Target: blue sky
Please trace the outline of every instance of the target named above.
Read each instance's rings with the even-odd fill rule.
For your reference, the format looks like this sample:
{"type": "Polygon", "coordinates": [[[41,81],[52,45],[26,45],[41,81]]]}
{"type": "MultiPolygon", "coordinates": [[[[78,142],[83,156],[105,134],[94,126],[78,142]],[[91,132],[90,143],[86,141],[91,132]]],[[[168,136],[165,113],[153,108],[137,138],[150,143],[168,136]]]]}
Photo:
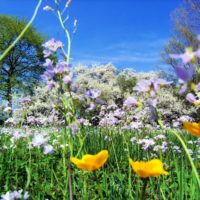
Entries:
{"type": "MultiPolygon", "coordinates": [[[[161,64],[160,52],[163,48],[164,45],[170,37],[172,29],[171,13],[176,7],[180,6],[181,0],[72,0],[72,4],[68,12],[70,18],[68,26],[72,28],[74,19],[78,19],[78,29],[76,34],[73,38],[72,47],[72,63],[76,64],[80,63],[86,65],[111,62],[120,69],[123,68],[133,68],[137,71],[146,71],[158,69],[161,64]]],[[[56,18],[52,13],[43,11],[42,9],[45,5],[50,4],[54,0],[44,0],[43,4],[33,25],[41,32],[47,35],[49,38],[53,37],[67,43],[63,32],[56,18]]],[[[0,14],[13,15],[25,18],[30,19],[37,3],[37,0],[0,0],[0,14]]]]}

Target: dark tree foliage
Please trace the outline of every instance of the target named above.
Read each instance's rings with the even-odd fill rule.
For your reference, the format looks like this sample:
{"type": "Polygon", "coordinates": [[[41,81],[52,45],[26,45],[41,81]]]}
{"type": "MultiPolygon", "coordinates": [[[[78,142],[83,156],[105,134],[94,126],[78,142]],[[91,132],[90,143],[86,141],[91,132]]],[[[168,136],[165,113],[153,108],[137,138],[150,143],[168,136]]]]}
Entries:
{"type": "Polygon", "coordinates": [[[133,88],[136,84],[137,81],[135,77],[126,78],[128,77],[121,75],[123,76],[119,76],[117,79],[117,83],[119,87],[122,94],[123,95],[125,95],[123,94],[127,92],[131,93],[133,92],[133,88]]]}
{"type": "MultiPolygon", "coordinates": [[[[192,47],[194,51],[198,48],[199,44],[197,40],[197,35],[199,35],[200,33],[200,1],[198,0],[183,0],[181,7],[176,9],[172,14],[172,19],[174,27],[172,37],[168,42],[165,47],[163,52],[162,53],[163,61],[173,67],[175,67],[180,64],[176,60],[169,57],[169,54],[179,54],[184,53],[185,49],[185,47],[192,47]]],[[[198,59],[197,59],[195,64],[196,64],[198,72],[196,76],[194,79],[195,83],[200,81],[200,69],[199,71],[200,60],[198,59]]]]}
{"type": "MultiPolygon", "coordinates": [[[[32,27],[30,27],[23,37],[16,45],[7,55],[0,63],[0,98],[8,101],[10,107],[12,104],[12,94],[15,92],[22,92],[26,94],[32,94],[34,85],[38,84],[41,78],[41,74],[43,73],[44,69],[42,65],[43,60],[42,49],[41,45],[44,41],[44,37],[40,34],[32,27]]],[[[5,16],[0,16],[0,54],[2,54],[5,49],[12,43],[24,28],[27,22],[25,20],[21,20],[15,17],[5,16]]]]}

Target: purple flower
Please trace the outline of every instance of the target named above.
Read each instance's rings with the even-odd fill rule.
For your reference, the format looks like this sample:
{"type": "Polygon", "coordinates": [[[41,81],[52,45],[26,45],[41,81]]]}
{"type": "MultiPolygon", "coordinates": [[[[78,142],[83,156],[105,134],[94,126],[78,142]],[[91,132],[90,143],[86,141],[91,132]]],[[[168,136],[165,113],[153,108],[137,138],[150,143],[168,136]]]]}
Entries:
{"type": "Polygon", "coordinates": [[[47,82],[48,90],[52,90],[56,85],[56,82],[52,81],[48,81],[50,82],[47,82]]]}
{"type": "Polygon", "coordinates": [[[96,89],[93,90],[91,89],[86,92],[86,96],[90,97],[91,99],[95,99],[101,95],[101,91],[96,89]]]}
{"type": "Polygon", "coordinates": [[[49,50],[45,49],[43,52],[44,56],[44,58],[50,57],[49,56],[53,53],[49,50]]]}
{"type": "Polygon", "coordinates": [[[53,61],[49,59],[46,59],[44,64],[43,65],[43,66],[48,67],[50,66],[53,67],[53,61]]]}
{"type": "Polygon", "coordinates": [[[103,110],[101,110],[99,114],[100,117],[103,117],[105,115],[105,111],[103,110]]]}
{"type": "Polygon", "coordinates": [[[165,140],[166,138],[167,137],[161,134],[154,137],[155,140],[160,140],[158,139],[163,140],[161,139],[165,140]]]}
{"type": "Polygon", "coordinates": [[[196,88],[199,92],[200,90],[200,83],[199,83],[196,85],[196,88]]]}
{"type": "Polygon", "coordinates": [[[29,196],[28,192],[25,191],[24,195],[22,195],[23,190],[21,189],[22,190],[18,190],[12,191],[14,192],[9,191],[5,194],[1,195],[1,200],[10,200],[19,199],[23,199],[25,200],[29,198],[29,196]]]}
{"type": "Polygon", "coordinates": [[[108,111],[109,110],[112,110],[117,109],[117,105],[115,104],[111,104],[107,106],[108,111]]]}
{"type": "Polygon", "coordinates": [[[71,125],[68,127],[70,127],[72,135],[75,135],[77,131],[77,126],[75,125],[71,125]]]}
{"type": "Polygon", "coordinates": [[[87,120],[83,118],[79,118],[81,119],[77,119],[77,123],[80,125],[87,125],[87,120]]]}
{"type": "Polygon", "coordinates": [[[28,199],[29,197],[29,195],[27,191],[25,191],[24,196],[23,195],[24,200],[28,199]]]}
{"type": "Polygon", "coordinates": [[[194,94],[190,93],[188,93],[186,97],[186,98],[190,103],[195,104],[197,101],[196,95],[195,97],[194,94]]]}
{"type": "Polygon", "coordinates": [[[131,122],[130,124],[130,128],[131,130],[138,129],[142,127],[142,123],[140,122],[131,122]]]}
{"type": "Polygon", "coordinates": [[[63,79],[63,83],[66,84],[70,84],[72,81],[72,77],[69,75],[64,75],[62,81],[63,79]]]}
{"type": "Polygon", "coordinates": [[[121,117],[125,116],[125,112],[123,110],[119,109],[118,109],[114,111],[113,116],[117,117],[118,118],[123,118],[121,117]]]}
{"type": "Polygon", "coordinates": [[[174,122],[173,123],[173,127],[179,127],[180,126],[180,122],[176,121],[174,122]]]}
{"type": "Polygon", "coordinates": [[[54,73],[57,74],[68,74],[71,70],[72,66],[71,68],[71,65],[68,65],[66,61],[61,60],[60,59],[58,63],[57,63],[55,68],[54,69],[54,73]]]}
{"type": "Polygon", "coordinates": [[[184,115],[180,117],[179,120],[180,122],[189,121],[190,121],[190,122],[194,120],[190,117],[185,115],[184,115]]]}
{"type": "Polygon", "coordinates": [[[158,102],[157,98],[153,98],[149,100],[148,104],[153,107],[156,108],[158,102]]]}
{"type": "Polygon", "coordinates": [[[75,85],[77,86],[72,87],[72,92],[77,93],[79,88],[79,85],[75,85]]]}
{"type": "Polygon", "coordinates": [[[112,115],[107,115],[109,116],[104,116],[106,117],[102,118],[99,124],[101,126],[111,126],[119,123],[119,120],[115,117],[112,115]]]}
{"type": "Polygon", "coordinates": [[[47,123],[47,118],[46,118],[39,117],[35,119],[36,124],[40,125],[44,125],[45,123],[46,121],[47,123]]]}
{"type": "Polygon", "coordinates": [[[57,51],[58,48],[62,48],[63,46],[62,42],[60,41],[56,41],[53,37],[52,39],[43,44],[42,46],[48,50],[53,53],[57,51]]]}
{"type": "Polygon", "coordinates": [[[44,149],[43,153],[46,154],[52,154],[54,150],[53,146],[48,144],[46,144],[44,145],[44,149]]]}
{"type": "Polygon", "coordinates": [[[179,55],[175,54],[170,54],[170,57],[173,59],[181,59],[184,64],[188,64],[194,57],[194,53],[190,50],[192,49],[186,49],[186,51],[182,54],[179,55]]]}
{"type": "Polygon", "coordinates": [[[48,81],[52,80],[54,76],[55,75],[51,72],[53,71],[47,71],[49,70],[45,71],[43,75],[41,76],[43,80],[48,81]]]}
{"type": "Polygon", "coordinates": [[[139,140],[138,140],[137,144],[142,144],[142,148],[143,150],[147,150],[147,149],[155,144],[155,141],[152,139],[141,139],[139,140]]]}
{"type": "Polygon", "coordinates": [[[90,105],[88,109],[87,110],[87,111],[91,111],[94,110],[95,106],[95,104],[94,103],[90,103],[90,105]]]}
{"type": "Polygon", "coordinates": [[[200,58],[200,49],[198,49],[198,50],[194,52],[194,55],[199,58],[200,58]]]}
{"type": "Polygon", "coordinates": [[[187,83],[184,83],[179,91],[179,94],[182,95],[187,91],[188,85],[187,83]]]}
{"type": "Polygon", "coordinates": [[[140,80],[137,84],[133,89],[134,90],[140,92],[150,92],[151,96],[151,97],[155,98],[156,94],[160,88],[161,86],[170,84],[173,82],[169,82],[163,79],[151,78],[148,80],[140,80]]]}
{"type": "Polygon", "coordinates": [[[150,91],[151,88],[150,87],[151,84],[150,83],[148,80],[140,80],[137,84],[133,89],[134,90],[140,92],[146,92],[150,91]]]}
{"type": "Polygon", "coordinates": [[[179,79],[183,80],[185,82],[190,81],[192,79],[195,72],[195,68],[193,65],[188,68],[182,67],[179,66],[174,68],[175,70],[175,72],[179,79]]]}
{"type": "Polygon", "coordinates": [[[107,104],[106,101],[103,100],[99,98],[97,98],[96,100],[95,98],[95,103],[102,105],[106,105],[107,104]]]}
{"type": "Polygon", "coordinates": [[[138,103],[136,99],[132,97],[128,97],[124,102],[124,106],[129,107],[135,107],[138,103]]]}
{"type": "Polygon", "coordinates": [[[28,96],[26,97],[24,97],[21,101],[22,106],[23,105],[27,105],[31,102],[31,98],[28,96]]]}
{"type": "Polygon", "coordinates": [[[47,143],[48,142],[48,138],[46,137],[42,134],[35,134],[32,140],[32,142],[33,146],[38,147],[47,143]]]}
{"type": "Polygon", "coordinates": [[[13,138],[17,140],[23,137],[24,136],[17,131],[14,131],[13,136],[13,138]]]}

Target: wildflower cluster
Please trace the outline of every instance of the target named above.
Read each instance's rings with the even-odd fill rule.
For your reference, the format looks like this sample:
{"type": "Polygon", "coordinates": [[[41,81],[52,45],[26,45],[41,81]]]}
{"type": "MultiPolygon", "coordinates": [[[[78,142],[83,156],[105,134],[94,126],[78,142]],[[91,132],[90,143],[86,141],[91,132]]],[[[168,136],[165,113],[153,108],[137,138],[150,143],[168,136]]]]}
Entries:
{"type": "MultiPolygon", "coordinates": [[[[195,51],[194,51],[190,48],[186,48],[185,53],[178,55],[170,54],[171,58],[180,60],[180,65],[176,66],[175,67],[175,71],[177,76],[180,80],[180,82],[182,85],[180,91],[179,89],[179,94],[182,95],[186,93],[187,91],[186,97],[187,101],[188,101],[194,105],[198,108],[200,107],[200,83],[196,83],[196,85],[193,81],[195,74],[198,73],[198,69],[196,63],[195,65],[195,60],[196,58],[200,58],[200,49],[198,49],[195,51]],[[191,91],[187,92],[189,88],[190,90],[191,91]]],[[[199,42],[200,42],[199,36],[198,38],[199,42]]]]}
{"type": "MultiPolygon", "coordinates": [[[[69,65],[66,61],[62,60],[60,60],[57,62],[56,63],[56,59],[52,60],[48,58],[47,58],[45,63],[44,65],[46,68],[46,70],[42,76],[43,78],[47,83],[49,90],[53,90],[51,89],[57,86],[56,85],[57,81],[59,84],[59,90],[63,90],[64,85],[69,89],[71,85],[73,78],[73,74],[71,65],[69,65]]],[[[56,43],[62,43],[53,39],[45,43],[44,48],[45,46],[44,55],[46,57],[48,57],[52,55],[48,52],[55,53],[56,53],[57,49],[61,48],[61,46],[56,43]],[[47,50],[48,54],[46,52],[47,50]]]]}
{"type": "Polygon", "coordinates": [[[23,194],[23,190],[21,189],[22,190],[9,191],[5,194],[2,194],[1,196],[1,200],[12,200],[21,199],[25,199],[23,200],[29,199],[29,195],[27,191],[24,192],[24,194],[23,194]]]}

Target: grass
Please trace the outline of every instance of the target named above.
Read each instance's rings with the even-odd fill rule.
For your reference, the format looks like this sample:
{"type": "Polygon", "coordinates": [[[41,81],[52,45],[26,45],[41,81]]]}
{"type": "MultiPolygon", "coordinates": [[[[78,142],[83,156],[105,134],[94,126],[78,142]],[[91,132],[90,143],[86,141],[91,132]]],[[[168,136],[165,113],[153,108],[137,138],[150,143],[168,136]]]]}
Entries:
{"type": "MultiPolygon", "coordinates": [[[[153,200],[155,199],[200,200],[200,195],[198,185],[188,160],[183,151],[180,154],[173,150],[174,145],[181,146],[176,138],[171,133],[160,131],[152,131],[144,130],[140,132],[134,132],[117,129],[105,129],[86,127],[81,129],[80,134],[73,137],[73,153],[74,157],[80,151],[79,157],[87,153],[94,154],[103,149],[108,149],[110,157],[104,167],[95,172],[89,172],[78,170],[75,165],[71,165],[73,197],[75,199],[119,199],[139,199],[143,188],[144,183],[133,171],[129,164],[128,160],[129,156],[134,160],[148,160],[154,158],[160,158],[165,164],[164,168],[171,174],[167,176],[152,177],[148,181],[145,195],[145,199],[153,200]],[[147,151],[143,150],[139,144],[130,142],[131,137],[135,137],[140,140],[146,136],[152,138],[159,134],[164,134],[167,138],[168,146],[168,150],[164,153],[160,151],[154,152],[151,146],[147,151]],[[84,137],[84,141],[81,147],[80,143],[84,137]]],[[[31,199],[68,199],[69,193],[67,185],[68,181],[64,175],[68,170],[63,168],[63,150],[60,146],[63,142],[63,138],[58,136],[63,134],[50,128],[48,130],[51,137],[51,141],[58,141],[54,146],[55,150],[53,154],[49,155],[44,155],[41,148],[33,148],[29,150],[27,146],[30,139],[21,139],[15,142],[15,147],[6,149],[0,148],[0,194],[17,189],[23,189],[29,192],[31,199]]],[[[2,148],[5,145],[10,146],[10,136],[6,134],[0,134],[0,144],[2,148]]],[[[193,150],[193,157],[196,165],[198,161],[198,154],[196,145],[188,144],[189,148],[193,150]]],[[[185,141],[197,141],[196,137],[191,136],[185,133],[181,133],[185,141]]],[[[68,148],[66,148],[66,162],[70,155],[68,148]]],[[[43,129],[36,131],[48,131],[43,129]]],[[[162,141],[157,141],[158,145],[162,141]]]]}

